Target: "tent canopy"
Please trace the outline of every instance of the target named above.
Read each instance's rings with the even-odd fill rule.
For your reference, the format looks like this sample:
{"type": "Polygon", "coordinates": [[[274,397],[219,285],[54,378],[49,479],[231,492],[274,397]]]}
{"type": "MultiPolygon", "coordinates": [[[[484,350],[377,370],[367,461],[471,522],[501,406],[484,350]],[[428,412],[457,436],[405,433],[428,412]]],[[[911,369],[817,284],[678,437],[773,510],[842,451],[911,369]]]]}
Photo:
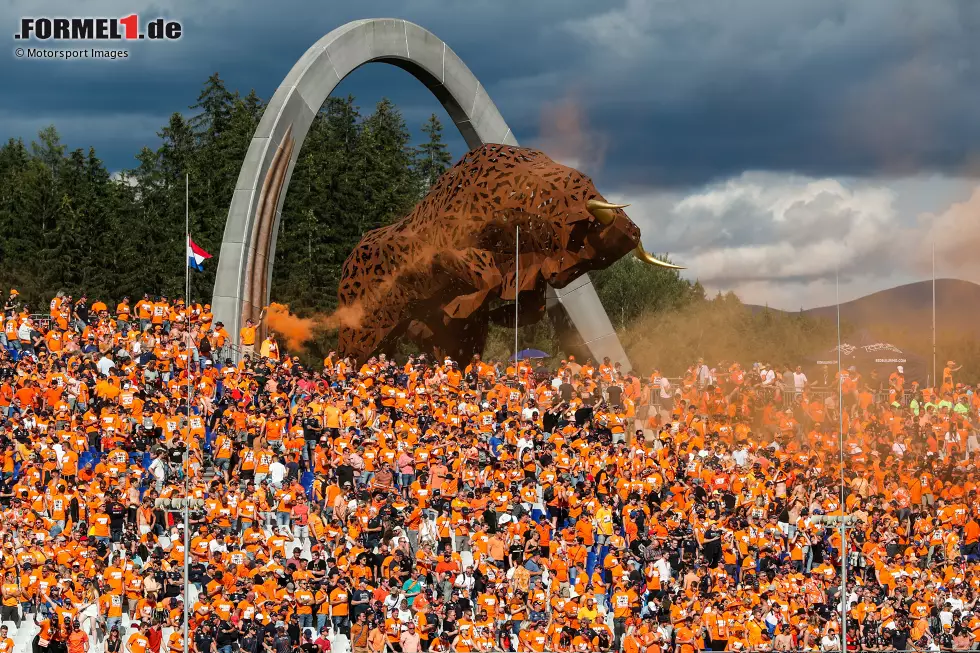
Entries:
{"type": "MultiPolygon", "coordinates": [[[[885,379],[901,365],[907,381],[917,380],[924,383],[929,372],[925,359],[914,353],[906,351],[902,346],[885,341],[868,332],[862,332],[840,344],[840,363],[846,369],[853,366],[862,374],[870,374],[874,369],[885,379]]],[[[825,365],[836,371],[838,360],[838,348],[836,342],[829,347],[821,348],[810,360],[817,366],[825,365]]]]}
{"type": "Polygon", "coordinates": [[[519,352],[515,357],[511,357],[511,360],[518,359],[516,360],[539,359],[549,358],[551,355],[540,350],[532,349],[526,349],[519,352]]]}

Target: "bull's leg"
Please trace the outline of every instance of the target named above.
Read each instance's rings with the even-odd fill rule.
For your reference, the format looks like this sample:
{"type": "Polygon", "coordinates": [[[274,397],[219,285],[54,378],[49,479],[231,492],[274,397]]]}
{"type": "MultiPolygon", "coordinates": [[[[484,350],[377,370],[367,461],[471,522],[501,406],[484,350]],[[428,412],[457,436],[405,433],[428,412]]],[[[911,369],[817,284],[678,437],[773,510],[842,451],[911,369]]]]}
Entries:
{"type": "Polygon", "coordinates": [[[342,327],[339,332],[338,345],[341,357],[350,357],[358,364],[365,362],[377,349],[380,344],[388,335],[395,325],[378,324],[374,322],[356,327],[342,327]]]}
{"type": "Polygon", "coordinates": [[[380,349],[383,344],[398,335],[399,327],[403,322],[399,293],[394,292],[391,298],[391,303],[380,310],[375,307],[365,309],[366,303],[356,303],[343,306],[336,311],[334,317],[339,328],[338,341],[339,350],[342,356],[349,356],[361,364],[380,349]]]}
{"type": "Polygon", "coordinates": [[[406,335],[421,348],[426,348],[428,343],[434,336],[433,329],[425,323],[419,320],[413,320],[409,325],[406,331],[406,335]]]}
{"type": "Polygon", "coordinates": [[[448,356],[459,363],[464,363],[470,360],[474,354],[482,354],[486,341],[489,323],[487,311],[483,309],[478,311],[468,318],[448,320],[448,324],[444,325],[439,338],[432,341],[432,352],[438,359],[448,356]]]}
{"type": "Polygon", "coordinates": [[[474,353],[482,353],[485,345],[489,325],[488,312],[483,308],[466,319],[448,319],[441,313],[412,321],[406,331],[406,335],[414,341],[422,350],[431,353],[437,361],[447,356],[458,362],[469,361],[474,353]]]}
{"type": "MultiPolygon", "coordinates": [[[[544,288],[536,288],[527,291],[521,292],[518,301],[518,326],[527,326],[536,323],[541,320],[545,313],[546,301],[546,296],[544,288]]],[[[513,303],[494,308],[489,314],[490,319],[495,324],[509,328],[514,328],[515,314],[513,303]]]]}
{"type": "MultiPolygon", "coordinates": [[[[401,335],[407,323],[405,317],[412,298],[404,279],[394,277],[372,276],[366,273],[358,274],[352,273],[342,281],[339,291],[340,305],[333,315],[333,320],[339,329],[338,346],[342,356],[350,356],[361,364],[373,355],[392,348],[394,340],[401,335]]],[[[373,269],[372,273],[384,274],[384,269],[373,269]]]]}
{"type": "Polygon", "coordinates": [[[497,267],[492,253],[486,250],[475,248],[466,248],[461,250],[440,254],[437,258],[436,264],[455,281],[475,289],[475,292],[459,295],[445,305],[444,310],[448,317],[454,319],[468,318],[484,305],[491,293],[500,287],[501,275],[497,267]]]}

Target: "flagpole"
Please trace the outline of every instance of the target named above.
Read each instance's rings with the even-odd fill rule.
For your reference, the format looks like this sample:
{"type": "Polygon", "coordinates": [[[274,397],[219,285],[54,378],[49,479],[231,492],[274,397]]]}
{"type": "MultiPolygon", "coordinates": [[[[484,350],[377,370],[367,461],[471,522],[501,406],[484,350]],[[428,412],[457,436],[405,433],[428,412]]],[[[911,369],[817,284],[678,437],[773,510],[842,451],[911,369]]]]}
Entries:
{"type": "MultiPolygon", "coordinates": [[[[516,228],[515,253],[515,326],[514,331],[515,353],[515,372],[519,371],[519,342],[518,335],[519,313],[519,306],[518,302],[520,285],[519,284],[519,224],[516,228]]],[[[521,376],[517,373],[518,381],[521,376]]]]}
{"type": "MultiPolygon", "coordinates": [[[[846,503],[845,462],[844,455],[845,439],[844,435],[842,375],[842,347],[840,305],[839,282],[839,272],[840,264],[838,260],[835,278],[836,308],[836,323],[838,346],[838,397],[839,439],[840,509],[842,517],[846,517],[846,503]]],[[[840,609],[841,627],[840,631],[841,643],[841,650],[846,652],[847,614],[848,601],[847,596],[847,528],[843,519],[840,523],[841,549],[841,598],[840,609]]]]}
{"type": "MultiPolygon", "coordinates": [[[[188,341],[188,357],[186,368],[187,374],[187,420],[185,440],[183,455],[184,495],[183,515],[184,557],[183,569],[184,573],[183,606],[183,653],[190,653],[189,640],[189,540],[189,452],[191,405],[191,366],[193,361],[188,341]]],[[[190,244],[189,221],[189,173],[185,173],[185,304],[184,309],[186,313],[184,322],[188,340],[190,332],[189,316],[190,288],[190,265],[189,252],[190,244]]]]}
{"type": "Polygon", "coordinates": [[[933,387],[935,387],[935,381],[937,377],[937,353],[936,330],[936,282],[935,259],[935,237],[933,233],[932,252],[932,326],[933,372],[932,376],[933,380],[933,387]]]}

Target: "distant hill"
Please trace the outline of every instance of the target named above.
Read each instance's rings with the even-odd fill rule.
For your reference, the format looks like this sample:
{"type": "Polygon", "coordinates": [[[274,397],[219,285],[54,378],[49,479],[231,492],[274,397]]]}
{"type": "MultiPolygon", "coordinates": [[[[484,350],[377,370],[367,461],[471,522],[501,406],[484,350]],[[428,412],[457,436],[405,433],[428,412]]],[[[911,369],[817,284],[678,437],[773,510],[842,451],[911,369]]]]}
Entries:
{"type": "MultiPolygon", "coordinates": [[[[900,332],[923,334],[931,333],[932,319],[932,282],[931,280],[912,283],[881,291],[841,304],[841,321],[859,330],[883,327],[900,332]]],[[[937,329],[941,334],[980,335],[980,285],[971,282],[955,279],[936,279],[936,311],[937,329]]],[[[837,305],[832,305],[803,310],[804,316],[836,320],[837,305]]],[[[754,311],[763,310],[763,306],[750,306],[754,311]]]]}

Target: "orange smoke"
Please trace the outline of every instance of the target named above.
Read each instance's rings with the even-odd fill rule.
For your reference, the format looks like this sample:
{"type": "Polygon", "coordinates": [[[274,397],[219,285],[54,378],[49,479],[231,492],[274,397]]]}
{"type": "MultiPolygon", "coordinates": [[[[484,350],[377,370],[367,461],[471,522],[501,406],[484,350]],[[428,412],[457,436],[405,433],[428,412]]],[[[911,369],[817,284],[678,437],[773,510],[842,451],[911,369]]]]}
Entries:
{"type": "Polygon", "coordinates": [[[391,295],[400,279],[412,274],[425,275],[439,251],[436,247],[426,244],[398,266],[394,272],[382,278],[367,294],[352,305],[341,306],[329,314],[320,314],[307,318],[302,318],[290,312],[288,305],[274,302],[269,305],[266,315],[268,328],[283,338],[288,349],[294,351],[301,349],[305,344],[312,340],[317,330],[334,331],[344,328],[351,329],[360,328],[368,312],[378,310],[384,302],[391,300],[391,295]]]}
{"type": "Polygon", "coordinates": [[[571,167],[594,174],[601,168],[608,143],[607,137],[588,128],[586,115],[574,97],[570,96],[562,100],[544,106],[541,118],[541,131],[538,141],[539,148],[553,159],[571,167]]]}
{"type": "Polygon", "coordinates": [[[920,256],[923,269],[931,263],[931,245],[935,243],[937,272],[941,276],[953,276],[963,279],[975,279],[980,272],[980,265],[977,260],[976,249],[980,239],[980,186],[976,186],[968,199],[952,204],[939,214],[922,216],[921,223],[926,232],[916,239],[916,243],[922,247],[920,256]]]}
{"type": "Polygon", "coordinates": [[[288,349],[292,351],[302,349],[304,345],[313,339],[317,330],[334,331],[343,328],[359,328],[361,324],[366,311],[362,303],[349,306],[340,307],[330,314],[318,314],[308,318],[302,318],[290,312],[288,305],[272,302],[268,308],[266,315],[268,328],[283,338],[288,349]]]}
{"type": "Polygon", "coordinates": [[[322,319],[312,318],[301,318],[291,313],[287,305],[272,302],[269,307],[267,314],[268,325],[270,329],[283,337],[289,349],[294,350],[300,349],[304,344],[313,338],[314,331],[322,319]]]}
{"type": "Polygon", "coordinates": [[[334,330],[342,328],[349,328],[354,329],[359,328],[362,322],[365,312],[364,308],[362,303],[359,302],[350,306],[341,306],[323,320],[324,326],[329,329],[334,330]]]}

